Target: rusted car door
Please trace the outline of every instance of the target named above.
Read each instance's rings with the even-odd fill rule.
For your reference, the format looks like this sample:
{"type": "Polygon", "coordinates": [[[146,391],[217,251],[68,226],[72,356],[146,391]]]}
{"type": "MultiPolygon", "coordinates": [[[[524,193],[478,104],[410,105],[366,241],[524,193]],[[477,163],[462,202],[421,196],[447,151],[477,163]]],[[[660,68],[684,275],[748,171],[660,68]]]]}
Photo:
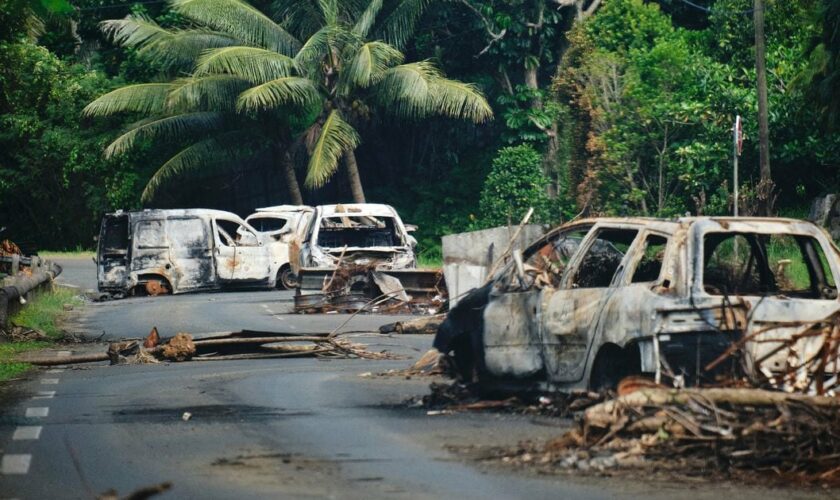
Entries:
{"type": "Polygon", "coordinates": [[[169,254],[172,267],[170,271],[176,282],[174,286],[182,291],[213,287],[216,283],[216,276],[212,253],[213,246],[210,233],[210,222],[209,217],[171,217],[166,220],[169,243],[169,254]]]}
{"type": "Polygon", "coordinates": [[[103,219],[98,244],[97,267],[97,279],[99,291],[112,290],[124,290],[127,284],[128,276],[128,261],[130,257],[129,217],[127,213],[107,214],[103,219]]]}
{"type": "Polygon", "coordinates": [[[214,221],[214,228],[216,272],[221,281],[230,282],[239,282],[260,281],[269,279],[270,273],[270,255],[266,248],[262,246],[256,234],[238,220],[217,218],[214,221]]]}
{"type": "Polygon", "coordinates": [[[541,292],[541,287],[559,283],[564,271],[591,226],[569,228],[547,236],[530,247],[523,254],[525,272],[524,283],[513,265],[496,280],[484,313],[484,333],[483,337],[484,361],[487,369],[496,376],[511,376],[517,378],[527,378],[544,370],[542,342],[537,322],[541,292]],[[538,285],[535,280],[546,280],[538,285]]]}
{"type": "Polygon", "coordinates": [[[584,242],[582,248],[573,259],[559,288],[546,288],[541,292],[540,337],[545,350],[545,361],[548,380],[556,382],[572,382],[580,380],[585,373],[587,354],[592,344],[593,336],[609,296],[617,289],[611,286],[616,276],[621,274],[628,259],[628,251],[639,233],[639,229],[620,227],[596,227],[584,242]]]}
{"type": "Polygon", "coordinates": [[[169,266],[169,246],[168,237],[165,227],[165,218],[151,218],[141,219],[134,223],[132,253],[130,261],[130,271],[139,274],[152,274],[160,276],[168,276],[167,264],[169,266]]]}

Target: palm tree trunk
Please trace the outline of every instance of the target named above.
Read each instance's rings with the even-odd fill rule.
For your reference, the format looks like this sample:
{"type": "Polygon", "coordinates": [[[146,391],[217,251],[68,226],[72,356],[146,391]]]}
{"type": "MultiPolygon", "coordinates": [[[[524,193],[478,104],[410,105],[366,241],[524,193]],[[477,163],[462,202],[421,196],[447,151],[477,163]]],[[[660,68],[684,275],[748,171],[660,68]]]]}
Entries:
{"type": "Polygon", "coordinates": [[[352,195],[354,203],[366,203],[355,155],[352,150],[347,150],[344,154],[344,159],[347,171],[348,181],[350,185],[352,195]]]}
{"type": "Polygon", "coordinates": [[[295,174],[293,160],[289,151],[285,151],[282,155],[281,165],[285,176],[291,203],[295,205],[304,205],[300,188],[295,174]]]}

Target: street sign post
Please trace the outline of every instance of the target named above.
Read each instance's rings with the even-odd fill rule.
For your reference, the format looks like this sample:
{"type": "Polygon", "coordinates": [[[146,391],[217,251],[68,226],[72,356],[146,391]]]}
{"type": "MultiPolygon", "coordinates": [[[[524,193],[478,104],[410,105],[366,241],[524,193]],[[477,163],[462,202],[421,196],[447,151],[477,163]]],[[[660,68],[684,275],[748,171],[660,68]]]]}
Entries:
{"type": "Polygon", "coordinates": [[[735,122],[733,128],[733,161],[734,165],[733,174],[733,215],[737,217],[739,214],[739,190],[738,167],[738,159],[741,154],[743,143],[742,121],[740,115],[736,115],[735,122]]]}

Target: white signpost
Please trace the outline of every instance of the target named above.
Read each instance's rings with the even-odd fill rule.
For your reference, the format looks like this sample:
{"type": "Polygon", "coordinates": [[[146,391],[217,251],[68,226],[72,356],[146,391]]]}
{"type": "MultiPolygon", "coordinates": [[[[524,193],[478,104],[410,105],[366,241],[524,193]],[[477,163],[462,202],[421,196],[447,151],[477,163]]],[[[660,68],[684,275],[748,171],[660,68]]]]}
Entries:
{"type": "Polygon", "coordinates": [[[740,115],[736,115],[735,122],[733,128],[733,150],[734,154],[733,187],[733,213],[736,218],[739,214],[739,191],[738,168],[738,157],[741,155],[743,142],[742,121],[740,115]]]}

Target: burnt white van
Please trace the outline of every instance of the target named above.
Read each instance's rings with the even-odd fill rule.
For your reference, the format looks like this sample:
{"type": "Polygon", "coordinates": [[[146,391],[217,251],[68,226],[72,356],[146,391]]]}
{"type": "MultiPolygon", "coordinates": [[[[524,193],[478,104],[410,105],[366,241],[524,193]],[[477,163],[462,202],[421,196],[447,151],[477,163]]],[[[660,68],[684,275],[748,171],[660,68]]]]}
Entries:
{"type": "Polygon", "coordinates": [[[179,209],[175,210],[148,210],[127,212],[119,211],[105,215],[102,220],[97,253],[97,278],[99,290],[117,296],[136,294],[173,294],[230,287],[274,287],[277,273],[273,266],[269,251],[263,240],[251,226],[235,214],[223,211],[203,209],[179,209]]]}

